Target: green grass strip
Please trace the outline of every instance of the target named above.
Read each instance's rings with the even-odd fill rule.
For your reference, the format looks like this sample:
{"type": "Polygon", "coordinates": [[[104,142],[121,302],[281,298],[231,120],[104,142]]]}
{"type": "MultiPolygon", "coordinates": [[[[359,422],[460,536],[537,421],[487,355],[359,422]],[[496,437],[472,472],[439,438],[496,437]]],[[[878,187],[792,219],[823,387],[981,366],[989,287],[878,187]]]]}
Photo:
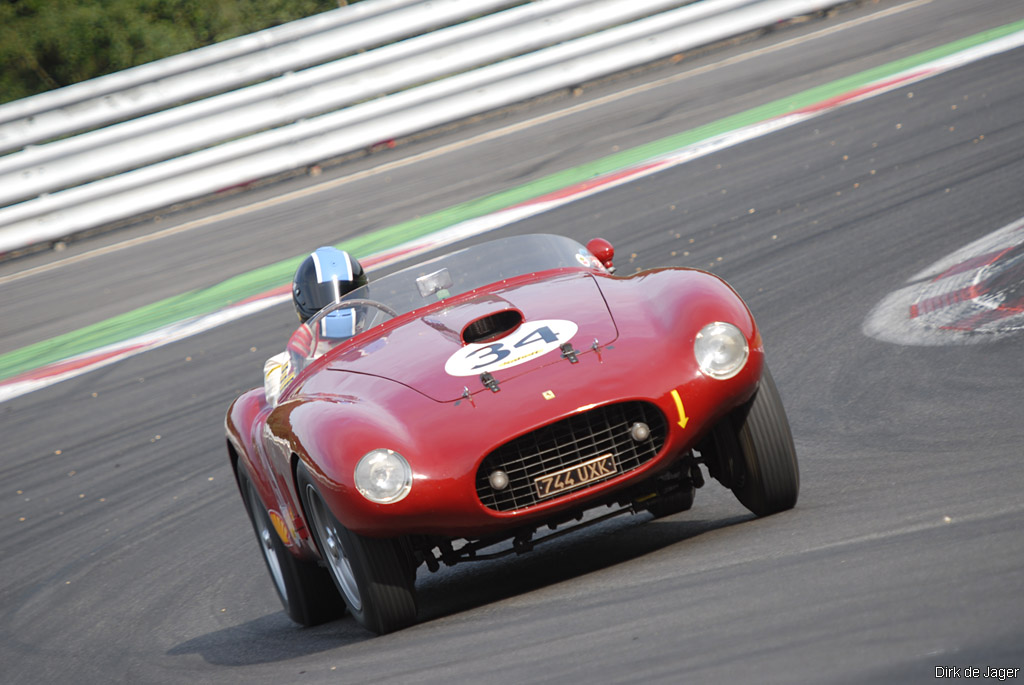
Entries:
{"type": "MultiPolygon", "coordinates": [[[[336,246],[360,257],[389,249],[464,221],[486,215],[607,173],[625,168],[719,135],[842,95],[871,83],[1024,29],[1024,20],[989,30],[777,100],[696,128],[558,172],[521,186],[476,199],[421,217],[344,241],[336,246]]],[[[188,318],[211,313],[289,282],[304,254],[233,277],[213,286],[180,294],[65,334],[0,355],[0,380],[104,346],[127,340],[188,318]]]]}

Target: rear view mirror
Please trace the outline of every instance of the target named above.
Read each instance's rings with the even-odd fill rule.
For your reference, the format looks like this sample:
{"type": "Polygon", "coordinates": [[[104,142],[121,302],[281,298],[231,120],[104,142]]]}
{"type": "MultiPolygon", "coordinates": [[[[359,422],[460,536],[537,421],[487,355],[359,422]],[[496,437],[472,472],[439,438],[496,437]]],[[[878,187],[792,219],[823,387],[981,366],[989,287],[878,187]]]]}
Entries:
{"type": "Polygon", "coordinates": [[[416,279],[416,284],[420,294],[423,298],[427,298],[436,293],[439,300],[449,296],[448,290],[453,286],[453,280],[447,268],[444,268],[435,272],[421,276],[416,279]]]}
{"type": "Polygon", "coordinates": [[[610,242],[601,238],[594,238],[587,243],[587,249],[610,271],[614,272],[613,260],[614,256],[614,248],[610,242]]]}

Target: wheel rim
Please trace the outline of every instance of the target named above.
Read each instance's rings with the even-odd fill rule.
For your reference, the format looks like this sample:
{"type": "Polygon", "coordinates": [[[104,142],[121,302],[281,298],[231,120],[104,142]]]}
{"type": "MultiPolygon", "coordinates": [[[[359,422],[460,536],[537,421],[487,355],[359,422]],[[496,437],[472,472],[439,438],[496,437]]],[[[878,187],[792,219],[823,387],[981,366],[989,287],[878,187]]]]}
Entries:
{"type": "Polygon", "coordinates": [[[250,483],[249,490],[250,505],[256,521],[258,538],[272,578],[281,596],[287,601],[288,596],[283,573],[279,557],[274,545],[273,536],[277,534],[270,529],[272,525],[264,508],[250,483]]]}
{"type": "Polygon", "coordinates": [[[357,612],[361,610],[361,598],[349,558],[345,554],[341,539],[340,525],[326,506],[316,489],[311,485],[307,485],[307,500],[310,506],[310,513],[321,549],[322,554],[329,567],[351,610],[357,612]]]}

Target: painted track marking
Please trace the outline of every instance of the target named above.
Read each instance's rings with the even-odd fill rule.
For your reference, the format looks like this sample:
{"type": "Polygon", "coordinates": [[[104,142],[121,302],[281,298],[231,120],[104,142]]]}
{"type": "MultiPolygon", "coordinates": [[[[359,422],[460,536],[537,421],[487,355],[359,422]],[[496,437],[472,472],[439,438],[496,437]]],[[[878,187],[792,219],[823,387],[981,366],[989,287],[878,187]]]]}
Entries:
{"type": "Polygon", "coordinates": [[[152,233],[5,276],[0,276],[0,285],[120,251],[290,202],[425,161],[504,137],[639,94],[800,45],[934,2],[934,0],[913,0],[907,3],[847,21],[834,26],[715,62],[707,65],[636,86],[546,114],[490,131],[352,174],[188,222],[152,233]]]}
{"type": "MultiPolygon", "coordinates": [[[[829,94],[827,85],[657,142],[662,146],[677,145],[671,152],[651,157],[652,145],[644,145],[569,171],[577,173],[603,166],[607,169],[595,179],[565,183],[567,172],[542,179],[557,188],[515,204],[438,229],[430,221],[444,221],[446,212],[341,243],[340,247],[361,254],[371,254],[366,263],[380,265],[404,259],[471,236],[481,234],[596,193],[788,127],[843,106],[875,96],[1024,44],[1024,20],[972,36],[885,66],[894,73],[878,79],[885,67],[870,70],[859,75],[867,84],[858,84],[854,76],[829,85],[840,92],[829,94]],[[373,251],[355,249],[355,243],[372,244],[416,233],[415,228],[421,233],[394,248],[373,251]],[[748,126],[737,126],[742,121],[787,104],[792,108],[748,126]],[[802,99],[810,103],[792,107],[802,99]],[[714,136],[714,129],[725,129],[714,136]]],[[[62,337],[89,338],[76,333],[29,346],[0,357],[0,402],[184,337],[172,334],[184,326],[192,335],[281,302],[280,286],[259,295],[244,297],[245,307],[223,305],[204,315],[151,327],[148,331],[124,341],[101,347],[104,357],[92,364],[85,361],[94,351],[61,354],[62,337]],[[68,361],[76,362],[74,371],[57,371],[68,361]],[[106,355],[119,345],[123,352],[106,355]],[[44,360],[43,353],[56,357],[44,360]],[[40,361],[47,366],[39,372],[40,361]]],[[[293,259],[259,270],[261,279],[276,278],[280,284],[294,268],[293,259]]],[[[480,200],[499,203],[524,191],[516,188],[512,193],[502,193],[480,200]]],[[[99,336],[108,322],[85,328],[99,336]]],[[[232,284],[236,289],[253,283],[244,281],[232,284]]],[[[537,190],[545,184],[536,182],[527,188],[537,190]]],[[[207,300],[218,294],[206,292],[207,300]]],[[[452,211],[468,209],[463,204],[452,211]]]]}

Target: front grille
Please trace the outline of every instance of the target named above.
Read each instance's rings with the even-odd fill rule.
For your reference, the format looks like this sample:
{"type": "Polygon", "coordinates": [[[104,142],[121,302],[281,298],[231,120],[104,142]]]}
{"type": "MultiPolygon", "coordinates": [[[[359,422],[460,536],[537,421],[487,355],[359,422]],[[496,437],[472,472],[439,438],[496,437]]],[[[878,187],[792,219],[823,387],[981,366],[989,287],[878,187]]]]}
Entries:
{"type": "Polygon", "coordinates": [[[653,458],[663,446],[666,438],[666,421],[661,411],[654,405],[646,402],[635,401],[598,407],[543,427],[502,445],[487,456],[480,465],[476,477],[477,493],[483,505],[494,510],[504,512],[524,509],[542,501],[535,485],[535,478],[583,463],[609,453],[613,455],[617,468],[614,474],[559,493],[563,494],[593,485],[598,482],[635,469],[653,458]],[[498,468],[507,474],[510,483],[503,490],[496,490],[490,485],[489,476],[498,468]],[[647,424],[651,434],[643,441],[635,441],[629,430],[637,422],[647,424]]]}

